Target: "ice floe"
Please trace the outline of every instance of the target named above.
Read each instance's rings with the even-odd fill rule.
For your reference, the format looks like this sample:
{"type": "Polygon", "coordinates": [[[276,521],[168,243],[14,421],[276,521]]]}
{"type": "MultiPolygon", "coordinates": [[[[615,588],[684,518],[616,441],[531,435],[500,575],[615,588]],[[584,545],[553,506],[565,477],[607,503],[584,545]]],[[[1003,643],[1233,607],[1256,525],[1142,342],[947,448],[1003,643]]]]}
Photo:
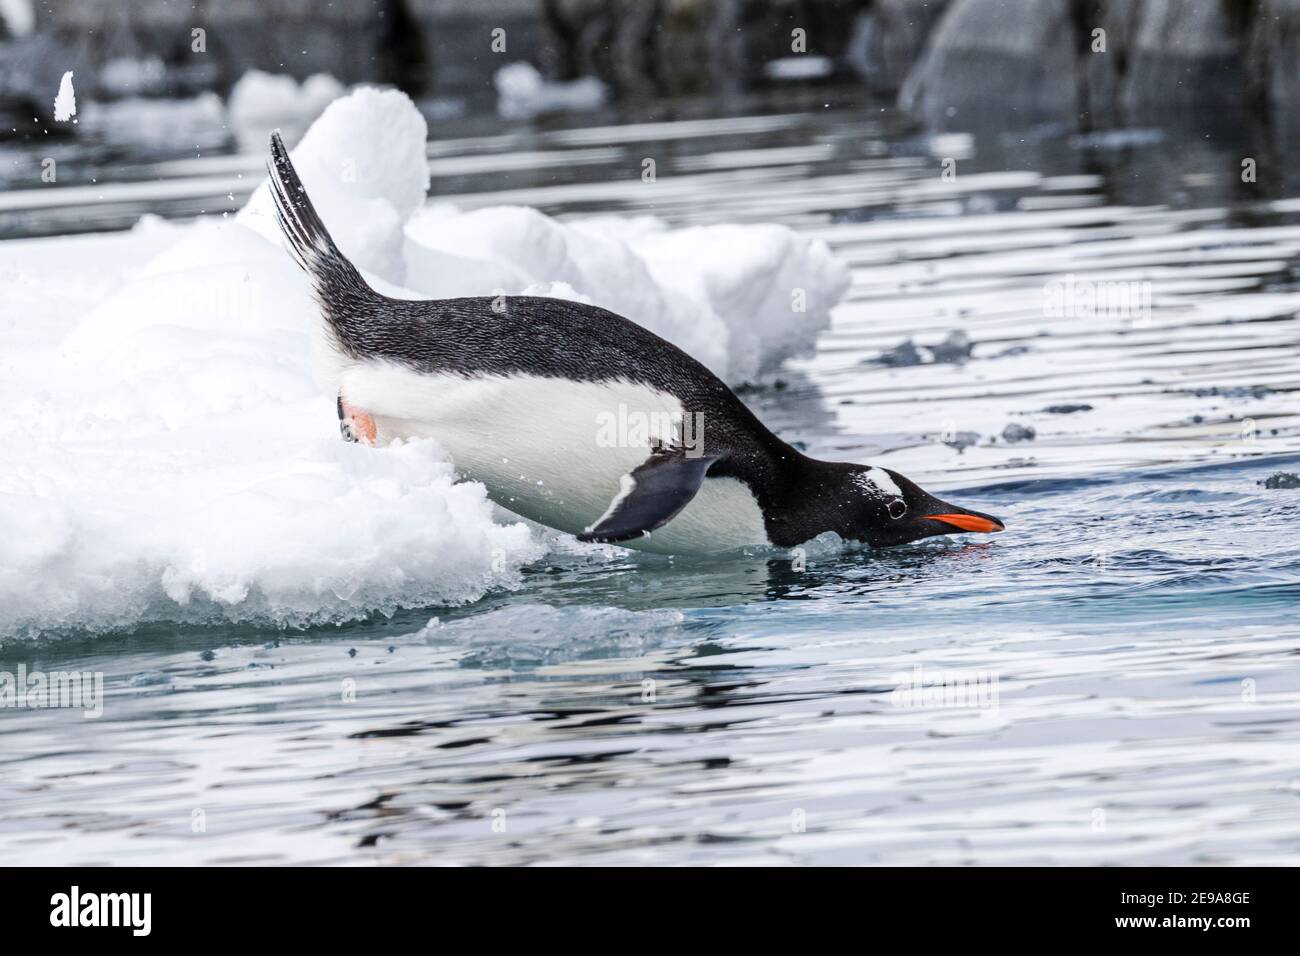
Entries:
{"type": "MultiPolygon", "coordinates": [[[[5,242],[0,257],[0,297],[12,307],[0,315],[0,396],[11,428],[0,455],[0,639],[68,631],[95,632],[161,622],[238,622],[291,626],[339,622],[402,608],[457,604],[518,582],[521,567],[545,554],[549,537],[493,509],[481,485],[457,482],[450,466],[431,442],[371,450],[339,441],[333,399],[312,378],[311,345],[319,318],[305,278],[282,250],[264,186],[237,215],[176,224],[148,217],[127,234],[5,242]]],[[[753,375],[809,345],[847,284],[847,272],[822,243],[805,240],[783,226],[707,227],[675,231],[650,218],[560,223],[526,207],[464,211],[427,202],[426,122],[402,93],[362,88],[330,104],[294,152],[295,163],[338,244],[387,294],[417,296],[528,291],[582,299],[614,309],[679,343],[733,382],[753,375]]]]}

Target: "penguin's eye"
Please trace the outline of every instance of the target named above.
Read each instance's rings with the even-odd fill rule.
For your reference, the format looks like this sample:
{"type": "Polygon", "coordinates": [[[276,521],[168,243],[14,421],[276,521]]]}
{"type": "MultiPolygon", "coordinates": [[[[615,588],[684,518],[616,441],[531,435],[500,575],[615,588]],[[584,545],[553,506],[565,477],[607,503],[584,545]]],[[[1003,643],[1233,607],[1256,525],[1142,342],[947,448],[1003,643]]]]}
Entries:
{"type": "Polygon", "coordinates": [[[888,506],[888,512],[891,518],[898,519],[902,517],[907,512],[907,504],[901,499],[893,499],[888,506]]]}

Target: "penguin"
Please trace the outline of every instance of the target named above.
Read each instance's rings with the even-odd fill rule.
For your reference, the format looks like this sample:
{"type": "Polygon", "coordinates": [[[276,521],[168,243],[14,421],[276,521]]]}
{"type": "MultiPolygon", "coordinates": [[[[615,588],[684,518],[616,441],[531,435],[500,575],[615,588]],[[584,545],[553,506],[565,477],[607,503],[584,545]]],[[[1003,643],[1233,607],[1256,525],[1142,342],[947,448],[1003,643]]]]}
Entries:
{"type": "Polygon", "coordinates": [[[510,512],[589,541],[669,554],[715,553],[755,546],[792,548],[826,532],[879,548],[944,534],[1003,531],[1003,523],[992,516],[945,503],[894,470],[870,465],[814,460],[773,434],[721,380],[683,351],[634,322],[596,306],[561,299],[521,295],[415,300],[389,298],[376,292],[338,248],[314,208],[277,131],[270,143],[270,189],[287,249],[309,278],[322,315],[324,377],[333,389],[343,438],[372,446],[413,438],[433,438],[449,456],[459,476],[482,483],[491,499],[510,512]]]}

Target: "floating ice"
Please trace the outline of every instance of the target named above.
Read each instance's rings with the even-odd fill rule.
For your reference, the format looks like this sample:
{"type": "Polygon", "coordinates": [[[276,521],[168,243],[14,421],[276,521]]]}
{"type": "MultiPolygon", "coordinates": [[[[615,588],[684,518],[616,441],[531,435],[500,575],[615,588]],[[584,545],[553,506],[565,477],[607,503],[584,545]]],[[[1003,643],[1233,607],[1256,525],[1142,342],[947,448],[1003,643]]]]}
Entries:
{"type": "MultiPolygon", "coordinates": [[[[319,394],[311,378],[306,344],[315,315],[295,268],[261,238],[233,221],[203,221],[191,227],[158,226],[95,244],[156,249],[158,230],[170,234],[169,248],[142,269],[130,270],[121,285],[51,342],[41,342],[30,328],[5,338],[18,344],[18,374],[4,376],[4,402],[18,417],[0,469],[0,636],[68,628],[100,630],[152,621],[234,621],[294,625],[343,620],[412,605],[459,603],[515,581],[519,566],[543,552],[523,524],[497,524],[481,485],[455,483],[450,468],[428,443],[371,450],[339,442],[331,399],[319,394]]],[[[72,256],[59,257],[60,241],[45,241],[44,287],[57,296],[55,277],[80,280],[94,245],[82,240],[72,256]]],[[[41,266],[24,262],[26,278],[41,266]]]]}
{"type": "Polygon", "coordinates": [[[328,74],[316,74],[299,83],[289,76],[272,74],[257,70],[249,70],[234,84],[227,104],[231,127],[242,150],[255,152],[265,150],[270,131],[279,128],[288,144],[297,143],[303,133],[331,102],[343,96],[346,87],[328,74]]]}
{"type": "MultiPolygon", "coordinates": [[[[553,539],[498,513],[477,483],[459,483],[432,442],[370,449],[338,440],[334,401],[312,378],[310,352],[319,317],[305,277],[284,253],[264,185],[237,216],[174,225],[149,217],[128,234],[4,242],[0,283],[0,393],[8,430],[0,451],[0,639],[70,630],[97,632],[155,622],[232,622],[292,626],[344,621],[403,608],[461,603],[518,582],[521,566],[540,557],[553,539]]],[[[568,297],[612,307],[668,336],[733,378],[753,373],[792,349],[807,345],[846,284],[845,270],[825,249],[778,227],[717,227],[674,232],[652,220],[605,220],[563,225],[526,208],[465,212],[423,206],[428,183],[424,119],[400,92],[361,89],[329,105],[292,155],[312,197],[341,247],[389,295],[490,294],[499,288],[568,297]]]]}
{"type": "Polygon", "coordinates": [[[525,119],[548,112],[581,111],[596,109],[604,103],[606,96],[605,86],[598,78],[589,76],[568,82],[547,81],[534,66],[526,62],[515,62],[500,68],[493,78],[498,94],[498,112],[503,117],[511,119],[525,119]]]}

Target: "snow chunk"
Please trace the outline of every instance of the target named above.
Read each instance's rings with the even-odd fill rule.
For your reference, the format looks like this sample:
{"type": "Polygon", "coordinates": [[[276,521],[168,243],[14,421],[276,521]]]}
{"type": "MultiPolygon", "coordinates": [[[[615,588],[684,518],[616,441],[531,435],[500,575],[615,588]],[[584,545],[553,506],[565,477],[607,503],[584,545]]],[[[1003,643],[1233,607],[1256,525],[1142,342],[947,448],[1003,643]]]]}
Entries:
{"type": "Polygon", "coordinates": [[[270,132],[279,128],[288,144],[296,143],[312,122],[334,101],[345,94],[345,86],[328,74],[315,74],[299,84],[290,76],[270,74],[259,70],[249,70],[234,84],[227,104],[232,128],[242,151],[264,152],[270,132]]]}
{"type": "Polygon", "coordinates": [[[100,291],[104,299],[77,318],[0,326],[0,351],[20,374],[0,376],[0,401],[15,417],[0,471],[0,639],[75,629],[95,632],[153,622],[238,622],[292,626],[348,620],[405,607],[460,603],[517,583],[519,567],[545,550],[523,523],[499,524],[481,485],[455,482],[451,467],[428,441],[372,450],[339,441],[332,397],[321,395],[310,375],[309,344],[318,320],[303,277],[287,256],[233,220],[209,219],[185,227],[159,224],[125,235],[41,242],[41,256],[19,253],[25,279],[71,310],[84,310],[86,298],[61,289],[70,275],[100,291]],[[105,291],[93,273],[101,260],[118,285],[105,291]],[[164,248],[143,267],[128,265],[134,254],[164,248]]]}
{"type": "Polygon", "coordinates": [[[62,76],[59,90],[54,101],[54,119],[58,122],[66,122],[76,115],[76,105],[75,92],[73,86],[73,71],[65,71],[62,76]]]}

